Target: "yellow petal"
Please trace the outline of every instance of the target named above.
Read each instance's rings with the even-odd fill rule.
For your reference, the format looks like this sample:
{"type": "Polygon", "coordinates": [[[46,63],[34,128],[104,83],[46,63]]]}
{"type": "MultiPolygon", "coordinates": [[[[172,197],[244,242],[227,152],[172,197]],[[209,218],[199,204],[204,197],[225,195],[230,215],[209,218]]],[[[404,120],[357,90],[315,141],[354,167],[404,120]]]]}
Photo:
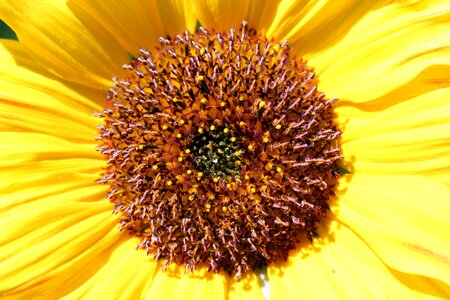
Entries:
{"type": "Polygon", "coordinates": [[[338,218],[358,234],[388,266],[401,272],[421,275],[438,279],[449,283],[450,266],[449,262],[450,244],[448,237],[450,230],[450,224],[447,219],[450,214],[450,188],[446,185],[441,184],[428,179],[416,176],[385,175],[381,176],[356,173],[348,179],[348,185],[342,179],[344,193],[340,198],[337,206],[333,208],[338,218]]]}
{"type": "Polygon", "coordinates": [[[0,256],[3,260],[19,250],[27,247],[29,242],[39,243],[44,241],[55,234],[77,223],[78,221],[99,213],[112,210],[112,204],[98,196],[98,189],[92,188],[75,188],[66,192],[62,192],[57,195],[44,195],[37,201],[30,202],[23,204],[18,204],[3,210],[0,214],[3,234],[0,240],[0,244],[10,244],[3,248],[0,256]],[[83,203],[80,199],[87,200],[83,203]],[[92,201],[93,197],[97,202],[92,201]]]}
{"type": "Polygon", "coordinates": [[[228,279],[226,275],[220,273],[218,274],[214,274],[206,272],[205,268],[200,268],[192,273],[190,272],[185,274],[185,267],[174,264],[170,264],[165,272],[161,270],[163,265],[160,261],[158,265],[159,269],[154,276],[153,281],[150,288],[147,292],[145,299],[154,299],[156,294],[158,299],[215,299],[227,299],[227,293],[228,279]]]}
{"type": "Polygon", "coordinates": [[[113,35],[126,50],[132,54],[138,54],[140,47],[151,49],[158,44],[158,38],[164,35],[164,30],[158,13],[158,9],[155,1],[129,1],[125,6],[121,0],[107,1],[94,1],[82,0],[74,2],[74,5],[78,6],[90,16],[97,21],[113,35]]]}
{"type": "Polygon", "coordinates": [[[53,95],[67,106],[91,114],[91,111],[102,109],[105,105],[106,101],[105,92],[90,88],[77,84],[71,82],[54,75],[32,57],[22,43],[14,40],[0,40],[0,63],[7,69],[12,70],[9,72],[3,72],[3,80],[13,83],[18,83],[32,87],[38,90],[47,90],[53,95]]]}
{"type": "MultiPolygon", "coordinates": [[[[99,175],[98,175],[100,168],[99,160],[65,159],[60,160],[35,162],[36,163],[24,163],[20,164],[16,167],[7,167],[8,172],[0,172],[0,194],[2,194],[2,200],[0,204],[0,213],[10,208],[24,203],[38,201],[45,197],[52,196],[56,196],[56,200],[65,200],[58,197],[60,193],[78,189],[90,189],[98,195],[95,199],[105,196],[106,187],[95,182],[99,175]],[[97,168],[91,168],[97,165],[97,168]]],[[[81,193],[79,201],[88,201],[88,198],[83,198],[81,193]]]]}
{"type": "Polygon", "coordinates": [[[209,0],[195,0],[193,3],[195,13],[201,25],[208,29],[215,29],[218,31],[227,31],[232,28],[238,29],[240,27],[240,23],[244,20],[247,14],[249,6],[249,0],[231,0],[227,1],[209,0]]]}
{"type": "Polygon", "coordinates": [[[340,118],[340,122],[344,124],[343,143],[342,147],[345,155],[349,160],[355,160],[353,166],[356,172],[376,174],[417,174],[434,178],[450,185],[450,104],[448,100],[450,96],[450,88],[436,90],[423,94],[413,99],[399,103],[374,115],[369,112],[366,117],[352,118],[347,113],[348,119],[340,118]]]}
{"type": "Polygon", "coordinates": [[[80,157],[87,158],[99,158],[99,154],[95,150],[93,144],[75,144],[61,139],[46,135],[30,133],[22,133],[0,132],[0,138],[9,143],[0,143],[0,157],[2,157],[2,161],[0,161],[0,167],[9,167],[33,161],[41,161],[57,159],[80,157]]]}
{"type": "Polygon", "coordinates": [[[399,103],[404,102],[421,95],[442,88],[450,87],[450,65],[432,65],[423,70],[414,78],[388,93],[370,101],[362,103],[355,103],[351,101],[343,99],[339,101],[338,106],[340,116],[344,112],[347,118],[350,117],[367,117],[367,113],[376,113],[399,103]],[[358,112],[355,116],[355,109],[365,113],[365,116],[359,116],[358,112]],[[352,108],[354,111],[342,111],[342,108],[352,108]]]}
{"type": "Polygon", "coordinates": [[[31,211],[16,212],[17,218],[9,220],[2,217],[2,226],[9,225],[7,233],[1,229],[5,236],[17,239],[1,244],[2,250],[12,253],[7,257],[2,259],[0,263],[0,295],[13,295],[22,299],[30,299],[38,296],[55,299],[60,297],[91,276],[96,267],[102,261],[94,261],[95,258],[112,244],[118,236],[116,227],[117,217],[112,215],[108,208],[109,204],[105,200],[94,204],[90,203],[66,204],[45,206],[31,211]],[[24,228],[28,225],[36,229],[23,236],[19,232],[12,234],[19,228],[24,228]]]}
{"type": "Polygon", "coordinates": [[[277,14],[279,5],[283,2],[280,0],[261,0],[259,1],[250,1],[249,6],[248,13],[246,19],[249,23],[249,28],[255,28],[259,32],[265,34],[272,23],[277,14]]]}
{"type": "Polygon", "coordinates": [[[305,1],[285,0],[280,3],[277,10],[276,15],[268,31],[269,38],[273,36],[279,40],[288,40],[297,47],[297,51],[303,55],[306,53],[316,52],[320,50],[331,46],[344,37],[354,24],[373,8],[388,1],[360,1],[356,0],[342,1],[330,1],[326,0],[310,1],[305,1]]]}
{"type": "Polygon", "coordinates": [[[113,37],[93,18],[80,9],[71,2],[50,0],[44,1],[25,0],[15,1],[1,0],[0,5],[0,13],[3,19],[16,33],[21,43],[29,52],[32,56],[48,70],[68,80],[84,84],[88,86],[105,88],[111,86],[111,77],[119,72],[122,64],[128,62],[127,53],[113,37]]]}
{"type": "Polygon", "coordinates": [[[143,250],[137,250],[136,247],[140,240],[136,238],[131,238],[126,234],[122,234],[120,240],[114,245],[110,255],[99,270],[95,270],[95,273],[84,283],[62,299],[142,299],[146,293],[146,291],[151,283],[156,269],[157,263],[149,258],[143,250]]]}
{"type": "Polygon", "coordinates": [[[404,273],[388,268],[391,272],[401,283],[410,289],[422,293],[422,297],[418,298],[434,299],[438,299],[447,298],[450,294],[450,286],[443,282],[438,280],[423,276],[404,273]]]}
{"type": "Polygon", "coordinates": [[[397,299],[404,299],[413,298],[417,293],[401,283],[379,259],[363,241],[348,228],[330,216],[328,225],[320,226],[319,231],[320,237],[311,244],[304,242],[300,245],[301,248],[290,256],[288,261],[278,266],[269,266],[269,277],[271,288],[271,299],[384,299],[388,298],[397,299]]]}
{"type": "Polygon", "coordinates": [[[233,277],[229,278],[228,289],[228,299],[232,300],[261,299],[265,299],[261,289],[260,285],[259,285],[257,276],[253,272],[249,272],[251,273],[244,274],[239,282],[233,277]]]}
{"type": "MultiPolygon", "coordinates": [[[[369,13],[356,23],[345,37],[332,47],[323,51],[306,55],[311,65],[315,67],[320,77],[320,88],[329,95],[357,103],[365,102],[376,99],[398,88],[416,77],[420,72],[433,65],[446,65],[450,56],[450,38],[449,5],[447,1],[420,1],[415,5],[406,3],[394,3],[369,13]]],[[[316,35],[322,37],[326,33],[316,35]]]]}
{"type": "Polygon", "coordinates": [[[193,10],[193,6],[191,1],[185,0],[158,0],[157,3],[158,10],[164,30],[165,34],[172,36],[182,33],[187,30],[194,32],[196,24],[196,17],[193,10]]]}
{"type": "Polygon", "coordinates": [[[71,87],[64,81],[41,69],[24,51],[23,47],[17,41],[2,41],[0,48],[0,130],[14,132],[19,131],[34,132],[48,134],[79,142],[91,142],[96,134],[99,120],[91,115],[94,110],[101,111],[101,106],[93,102],[102,103],[105,95],[100,91],[94,91],[84,88],[71,87]],[[89,100],[85,97],[98,97],[89,100]]]}

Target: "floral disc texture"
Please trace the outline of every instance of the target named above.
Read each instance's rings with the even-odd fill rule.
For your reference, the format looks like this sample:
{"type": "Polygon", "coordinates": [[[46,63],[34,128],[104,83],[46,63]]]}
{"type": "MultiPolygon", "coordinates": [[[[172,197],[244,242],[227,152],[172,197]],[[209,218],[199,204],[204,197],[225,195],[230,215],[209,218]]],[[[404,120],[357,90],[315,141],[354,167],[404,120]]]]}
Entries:
{"type": "Polygon", "coordinates": [[[302,59],[294,57],[287,42],[277,44],[249,29],[244,22],[240,29],[222,33],[200,29],[195,33],[186,32],[170,39],[160,38],[160,47],[151,52],[144,49],[129,65],[123,65],[126,73],[122,78],[114,78],[114,85],[108,94],[109,106],[99,116],[105,120],[100,130],[98,150],[108,159],[104,175],[99,181],[111,185],[107,196],[115,205],[115,212],[120,213],[120,227],[143,239],[139,246],[158,259],[185,265],[188,270],[204,264],[213,272],[225,271],[234,274],[239,279],[243,273],[264,265],[284,260],[302,237],[312,238],[316,236],[317,223],[325,216],[339,175],[337,162],[341,159],[339,144],[340,132],[333,120],[333,100],[329,100],[318,89],[314,71],[302,59]]]}

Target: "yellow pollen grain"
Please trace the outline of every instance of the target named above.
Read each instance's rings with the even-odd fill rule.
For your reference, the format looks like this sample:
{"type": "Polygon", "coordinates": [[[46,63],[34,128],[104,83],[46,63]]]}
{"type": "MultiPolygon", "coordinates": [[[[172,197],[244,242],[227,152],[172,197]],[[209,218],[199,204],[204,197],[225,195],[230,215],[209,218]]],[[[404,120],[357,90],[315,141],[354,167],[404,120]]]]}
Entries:
{"type": "Polygon", "coordinates": [[[202,134],[200,133],[203,133],[203,129],[202,128],[198,128],[197,132],[198,130],[198,133],[202,134]]]}
{"type": "Polygon", "coordinates": [[[239,101],[244,101],[244,97],[242,96],[240,96],[239,99],[239,101]]]}
{"type": "Polygon", "coordinates": [[[229,189],[231,189],[232,185],[229,183],[225,186],[229,189]]]}
{"type": "Polygon", "coordinates": [[[281,167],[277,167],[276,170],[278,173],[281,173],[282,171],[281,167]]]}
{"type": "Polygon", "coordinates": [[[152,168],[153,170],[157,170],[158,168],[158,166],[157,165],[153,165],[152,168]]]}
{"type": "Polygon", "coordinates": [[[178,157],[178,161],[181,162],[183,161],[183,157],[179,156],[181,157],[178,157]]]}
{"type": "Polygon", "coordinates": [[[201,75],[200,75],[195,78],[199,81],[203,81],[204,79],[205,78],[201,75]]]}
{"type": "Polygon", "coordinates": [[[208,209],[212,208],[211,207],[211,204],[210,203],[206,203],[205,207],[208,209]]]}
{"type": "Polygon", "coordinates": [[[190,149],[186,149],[185,152],[187,154],[189,154],[190,153],[190,149]]]}
{"type": "Polygon", "coordinates": [[[240,121],[239,125],[241,126],[241,127],[245,125],[245,122],[244,121],[240,121]]]}
{"type": "Polygon", "coordinates": [[[169,180],[168,182],[167,180],[167,185],[170,186],[172,186],[173,182],[169,180]]]}
{"type": "Polygon", "coordinates": [[[203,172],[200,172],[197,174],[198,178],[204,177],[203,176],[203,172]]]}
{"type": "Polygon", "coordinates": [[[202,98],[200,102],[202,103],[200,104],[206,104],[207,103],[207,99],[206,98],[202,98]]]}
{"type": "Polygon", "coordinates": [[[259,108],[264,108],[266,104],[265,101],[261,101],[259,104],[259,108]]]}
{"type": "Polygon", "coordinates": [[[228,128],[224,128],[223,132],[224,130],[224,133],[228,133],[229,131],[229,129],[228,128]]]}
{"type": "Polygon", "coordinates": [[[251,151],[253,151],[255,148],[256,147],[252,144],[250,144],[250,146],[249,144],[247,148],[251,151]]]}
{"type": "Polygon", "coordinates": [[[192,170],[187,170],[186,174],[187,173],[189,175],[193,174],[192,173],[192,170]]]}
{"type": "Polygon", "coordinates": [[[263,139],[263,143],[268,143],[269,142],[269,138],[268,137],[264,137],[263,139]]]}
{"type": "Polygon", "coordinates": [[[250,189],[251,193],[255,193],[256,191],[257,190],[253,187],[251,188],[250,189]]]}
{"type": "Polygon", "coordinates": [[[236,141],[236,137],[231,137],[230,140],[231,142],[235,142],[236,141]]]}
{"type": "Polygon", "coordinates": [[[191,195],[187,198],[191,201],[196,197],[193,195],[191,195]]]}
{"type": "Polygon", "coordinates": [[[179,140],[182,136],[179,132],[176,136],[179,140]]]}
{"type": "Polygon", "coordinates": [[[162,128],[163,130],[167,130],[168,128],[168,126],[167,125],[163,125],[162,128]]]}
{"type": "Polygon", "coordinates": [[[219,180],[219,178],[218,177],[214,177],[213,180],[216,184],[219,180]]]}
{"type": "Polygon", "coordinates": [[[274,127],[278,130],[281,129],[281,125],[279,124],[278,124],[274,127]]]}
{"type": "Polygon", "coordinates": [[[224,212],[227,211],[227,207],[223,206],[225,207],[222,207],[222,209],[224,212]]]}
{"type": "Polygon", "coordinates": [[[185,124],[185,121],[184,120],[180,120],[179,123],[181,125],[185,124]]]}
{"type": "Polygon", "coordinates": [[[211,131],[215,130],[215,126],[213,125],[211,125],[210,128],[211,131]]]}
{"type": "Polygon", "coordinates": [[[235,164],[236,166],[240,166],[241,165],[241,161],[236,161],[235,164]]]}
{"type": "Polygon", "coordinates": [[[225,107],[226,105],[226,103],[225,102],[221,102],[220,105],[221,107],[225,107]]]}

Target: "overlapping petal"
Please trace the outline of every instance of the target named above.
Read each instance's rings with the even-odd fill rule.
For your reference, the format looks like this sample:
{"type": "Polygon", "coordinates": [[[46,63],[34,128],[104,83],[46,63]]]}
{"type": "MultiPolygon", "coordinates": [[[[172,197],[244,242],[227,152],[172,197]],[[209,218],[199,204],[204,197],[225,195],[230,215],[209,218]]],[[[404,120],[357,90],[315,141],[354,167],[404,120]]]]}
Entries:
{"type": "Polygon", "coordinates": [[[146,255],[144,251],[133,251],[139,242],[137,238],[129,238],[123,233],[120,238],[116,237],[117,241],[110,250],[107,256],[102,256],[101,266],[98,270],[94,270],[93,275],[89,278],[73,291],[72,291],[62,299],[96,299],[100,298],[115,299],[142,299],[151,283],[157,268],[157,263],[146,255]]]}
{"type": "Polygon", "coordinates": [[[372,250],[390,267],[399,271],[438,279],[449,284],[450,260],[450,242],[447,237],[450,230],[448,219],[450,212],[450,190],[448,186],[423,177],[402,175],[372,175],[356,173],[349,181],[348,185],[342,184],[340,188],[345,190],[344,196],[340,197],[339,205],[333,208],[337,218],[348,226],[363,239],[372,250]]]}
{"type": "MultiPolygon", "coordinates": [[[[420,72],[433,65],[448,65],[450,37],[447,33],[450,29],[450,7],[446,1],[421,1],[415,5],[410,5],[399,3],[394,3],[371,12],[352,27],[349,33],[334,46],[316,53],[305,53],[311,65],[315,66],[321,81],[320,88],[328,94],[339,98],[357,103],[361,103],[377,99],[402,86],[418,76],[420,72]]],[[[395,103],[396,98],[384,99],[384,105],[395,103]]]]}
{"type": "MultiPolygon", "coordinates": [[[[38,296],[55,298],[71,289],[75,285],[83,281],[76,279],[92,277],[92,272],[88,272],[83,267],[87,266],[92,260],[94,265],[102,262],[95,260],[98,255],[114,243],[117,239],[116,221],[108,209],[109,203],[102,201],[95,203],[77,203],[77,202],[49,205],[51,197],[49,197],[47,202],[21,205],[1,215],[2,237],[0,244],[2,248],[0,295],[4,296],[11,295],[23,298],[34,298],[38,296]],[[57,288],[62,284],[66,285],[64,289],[57,288]],[[114,233],[110,233],[114,227],[114,233]]],[[[68,197],[65,199],[78,199],[79,195],[74,192],[60,194],[52,197],[68,197]]]]}
{"type": "Polygon", "coordinates": [[[383,299],[387,298],[402,299],[424,296],[424,293],[435,293],[430,287],[418,292],[402,284],[390,270],[364,242],[349,228],[331,216],[330,223],[319,230],[320,238],[309,245],[307,241],[302,244],[303,248],[289,258],[287,263],[277,266],[269,267],[269,275],[271,286],[271,299],[294,299],[301,293],[303,299],[351,299],[355,298],[374,299],[383,299]]]}
{"type": "Polygon", "coordinates": [[[227,1],[205,0],[195,0],[193,3],[195,13],[200,23],[203,26],[207,28],[213,28],[218,31],[229,30],[229,28],[239,28],[240,23],[246,18],[249,7],[250,0],[233,0],[227,1]]]}
{"type": "Polygon", "coordinates": [[[194,30],[196,21],[195,16],[192,12],[192,5],[188,5],[185,1],[131,1],[124,5],[123,1],[75,1],[72,3],[74,7],[79,7],[86,13],[99,22],[109,31],[130,54],[134,55],[138,54],[139,49],[143,47],[149,49],[151,49],[159,43],[158,38],[163,36],[177,34],[182,32],[187,29],[194,30]]]}
{"type": "Polygon", "coordinates": [[[448,100],[450,96],[450,88],[444,88],[428,92],[406,101],[401,102],[377,113],[358,111],[347,106],[337,107],[340,122],[344,124],[343,147],[344,155],[353,162],[354,172],[359,172],[383,175],[384,174],[414,174],[428,177],[450,185],[450,104],[448,100]]]}
{"type": "Polygon", "coordinates": [[[186,273],[184,266],[173,264],[168,265],[166,270],[161,270],[164,264],[165,263],[159,262],[159,269],[155,275],[152,283],[144,299],[152,299],[156,296],[162,299],[228,299],[227,293],[228,277],[224,274],[213,274],[209,272],[206,272],[206,268],[201,268],[194,271],[186,273]]]}
{"type": "Polygon", "coordinates": [[[111,84],[111,74],[117,74],[120,70],[121,64],[126,63],[128,59],[126,51],[106,29],[95,19],[73,6],[70,1],[8,1],[0,1],[0,13],[4,21],[16,32],[20,42],[35,59],[47,69],[65,79],[96,88],[108,88],[111,84]]]}

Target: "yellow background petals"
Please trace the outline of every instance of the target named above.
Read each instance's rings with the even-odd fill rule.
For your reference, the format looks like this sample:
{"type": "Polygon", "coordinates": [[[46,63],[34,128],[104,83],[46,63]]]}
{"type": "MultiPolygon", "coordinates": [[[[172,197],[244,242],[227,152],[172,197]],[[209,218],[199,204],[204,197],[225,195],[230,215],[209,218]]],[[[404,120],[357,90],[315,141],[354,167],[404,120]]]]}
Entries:
{"type": "Polygon", "coordinates": [[[370,175],[355,173],[350,179],[346,185],[343,179],[340,187],[344,192],[336,206],[333,210],[339,219],[357,233],[377,255],[390,267],[401,272],[415,274],[439,279],[449,284],[450,264],[450,241],[447,236],[450,231],[450,224],[447,219],[450,214],[450,187],[419,176],[383,175],[370,175]]]}
{"type": "Polygon", "coordinates": [[[249,0],[231,0],[227,1],[207,0],[193,0],[194,10],[201,25],[208,29],[214,29],[220,32],[223,31],[227,31],[231,28],[238,29],[242,21],[246,19],[249,6],[249,0]]]}
{"type": "Polygon", "coordinates": [[[5,22],[15,31],[21,43],[37,61],[47,69],[65,79],[96,88],[105,88],[111,85],[111,77],[119,72],[122,64],[128,61],[127,53],[120,45],[95,19],[73,6],[71,1],[51,0],[20,0],[16,1],[0,0],[0,14],[5,22]]]}

